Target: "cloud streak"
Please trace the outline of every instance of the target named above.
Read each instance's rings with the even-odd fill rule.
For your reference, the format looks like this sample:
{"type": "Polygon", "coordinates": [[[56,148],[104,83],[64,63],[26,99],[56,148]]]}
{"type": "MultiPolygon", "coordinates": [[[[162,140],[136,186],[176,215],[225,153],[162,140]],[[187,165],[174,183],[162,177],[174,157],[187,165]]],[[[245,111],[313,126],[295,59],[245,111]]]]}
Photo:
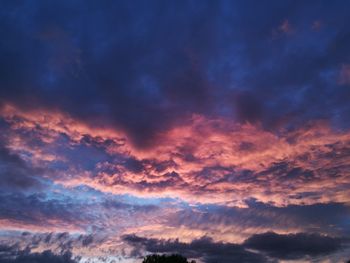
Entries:
{"type": "Polygon", "coordinates": [[[271,232],[261,233],[250,237],[241,244],[214,242],[211,238],[205,237],[196,239],[189,243],[183,243],[176,240],[154,239],[149,239],[132,235],[123,236],[124,240],[135,247],[134,253],[141,253],[138,251],[143,249],[152,253],[158,252],[163,253],[181,253],[191,258],[198,258],[206,262],[230,262],[234,261],[249,262],[276,262],[277,259],[306,259],[310,256],[326,255],[341,249],[343,244],[349,241],[339,238],[335,238],[313,234],[301,233],[285,235],[281,235],[271,232]],[[253,252],[248,249],[254,249],[255,251],[266,252],[268,256],[264,256],[253,252]]]}

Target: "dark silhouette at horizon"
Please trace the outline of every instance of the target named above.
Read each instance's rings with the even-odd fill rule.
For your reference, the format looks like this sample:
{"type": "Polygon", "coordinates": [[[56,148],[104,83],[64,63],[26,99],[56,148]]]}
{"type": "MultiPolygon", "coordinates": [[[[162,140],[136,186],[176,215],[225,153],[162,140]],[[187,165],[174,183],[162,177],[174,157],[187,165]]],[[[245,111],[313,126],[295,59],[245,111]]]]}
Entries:
{"type": "Polygon", "coordinates": [[[142,263],[195,263],[197,262],[193,260],[189,261],[188,262],[187,258],[179,254],[173,254],[169,255],[163,254],[164,255],[154,254],[144,257],[142,263]]]}

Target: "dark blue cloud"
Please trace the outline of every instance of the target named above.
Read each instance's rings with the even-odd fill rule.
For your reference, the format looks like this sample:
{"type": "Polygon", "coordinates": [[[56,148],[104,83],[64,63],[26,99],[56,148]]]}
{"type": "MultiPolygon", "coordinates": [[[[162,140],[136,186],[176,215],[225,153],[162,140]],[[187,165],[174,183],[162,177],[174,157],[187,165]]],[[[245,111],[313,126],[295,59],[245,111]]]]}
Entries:
{"type": "Polygon", "coordinates": [[[59,108],[95,125],[99,125],[106,121],[127,131],[136,143],[141,146],[149,144],[158,132],[169,127],[190,113],[199,113],[207,115],[227,115],[241,122],[262,122],[268,130],[281,125],[292,127],[313,119],[325,118],[345,127],[349,121],[349,91],[347,84],[337,85],[337,75],[341,65],[349,63],[349,20],[345,1],[299,3],[294,1],[273,1],[263,5],[254,1],[231,2],[179,1],[168,3],[154,0],[150,3],[121,1],[116,2],[74,1],[62,1],[50,4],[40,1],[27,3],[10,1],[3,5],[0,17],[1,23],[0,32],[4,37],[0,46],[1,92],[2,101],[12,101],[24,107],[46,106],[59,108]],[[281,31],[280,27],[285,20],[290,24],[291,33],[281,31]],[[314,21],[321,21],[319,30],[312,30],[314,21]]]}
{"type": "Polygon", "coordinates": [[[343,238],[324,236],[317,234],[301,233],[284,235],[280,235],[273,232],[264,233],[253,235],[246,240],[241,244],[214,242],[211,238],[203,237],[199,239],[195,239],[189,243],[184,243],[177,240],[170,240],[140,237],[135,235],[127,235],[123,236],[123,240],[134,247],[134,256],[145,251],[153,253],[180,253],[191,258],[200,258],[205,262],[278,262],[277,259],[306,259],[310,256],[323,256],[334,253],[342,248],[350,240],[343,238]],[[255,252],[251,252],[252,248],[255,252]]]}
{"type": "Polygon", "coordinates": [[[79,259],[74,259],[69,251],[58,255],[49,250],[44,251],[40,253],[36,252],[30,252],[30,250],[19,250],[17,246],[12,246],[0,245],[0,263],[44,263],[48,262],[57,263],[75,263],[79,262],[79,259]]]}
{"type": "Polygon", "coordinates": [[[0,186],[3,192],[10,191],[16,191],[37,190],[41,188],[42,184],[38,178],[43,172],[43,169],[36,168],[29,165],[18,155],[10,152],[8,148],[4,146],[0,142],[0,186]]]}
{"type": "Polygon", "coordinates": [[[245,250],[243,246],[236,244],[230,243],[214,242],[211,238],[203,237],[199,239],[196,239],[189,243],[184,243],[177,240],[169,240],[141,237],[134,235],[123,235],[123,240],[135,248],[133,252],[135,256],[144,253],[144,250],[153,253],[180,253],[190,258],[200,258],[205,262],[209,263],[220,262],[244,262],[248,263],[253,262],[274,262],[259,254],[245,250]]]}
{"type": "Polygon", "coordinates": [[[270,256],[281,259],[297,259],[304,258],[307,256],[316,256],[329,254],[339,250],[346,241],[343,239],[326,236],[322,236],[318,234],[299,233],[295,234],[281,235],[272,232],[254,235],[253,235],[244,242],[245,247],[268,253],[270,256]]]}
{"type": "Polygon", "coordinates": [[[190,208],[185,208],[169,218],[169,224],[180,226],[186,226],[192,229],[200,229],[209,232],[214,228],[218,226],[223,227],[235,226],[243,229],[247,229],[254,227],[264,229],[271,229],[271,231],[278,229],[301,229],[306,232],[315,232],[333,235],[349,235],[349,226],[347,219],[350,214],[350,210],[346,204],[338,203],[319,204],[307,205],[290,205],[283,207],[276,207],[272,205],[259,202],[255,200],[249,200],[247,202],[248,208],[229,207],[214,205],[202,205],[198,206],[194,209],[190,208]]]}
{"type": "Polygon", "coordinates": [[[7,219],[16,222],[27,224],[41,225],[44,227],[57,227],[61,224],[69,223],[74,225],[78,225],[89,219],[87,214],[82,215],[81,206],[76,202],[67,198],[55,199],[50,200],[47,195],[43,193],[27,194],[8,192],[10,193],[1,193],[0,198],[0,219],[7,219]],[[56,222],[54,225],[50,224],[50,220],[56,222]]]}

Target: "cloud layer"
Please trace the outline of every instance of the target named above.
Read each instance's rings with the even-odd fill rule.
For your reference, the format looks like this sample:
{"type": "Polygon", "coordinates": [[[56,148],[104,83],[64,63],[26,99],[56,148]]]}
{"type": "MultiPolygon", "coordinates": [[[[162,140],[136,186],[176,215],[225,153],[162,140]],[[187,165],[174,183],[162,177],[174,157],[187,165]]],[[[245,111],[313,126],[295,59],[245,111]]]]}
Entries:
{"type": "Polygon", "coordinates": [[[196,239],[189,243],[183,243],[176,240],[168,240],[150,239],[139,237],[135,235],[127,235],[122,238],[135,247],[134,253],[138,253],[138,249],[142,248],[152,253],[184,253],[187,257],[194,258],[200,258],[205,262],[274,262],[278,259],[296,259],[321,255],[326,255],[334,252],[340,249],[345,242],[350,242],[339,238],[335,238],[313,234],[301,233],[285,235],[281,235],[271,232],[265,232],[267,233],[257,234],[250,237],[241,244],[214,242],[211,238],[205,237],[196,239]],[[263,256],[254,252],[252,252],[248,249],[254,249],[255,251],[266,252],[268,256],[263,256]]]}
{"type": "Polygon", "coordinates": [[[149,2],[109,1],[4,2],[0,11],[0,173],[0,262],[108,262],[137,262],[147,253],[181,253],[200,262],[276,262],[285,260],[339,262],[348,260],[350,227],[348,219],[350,215],[350,55],[349,4],[343,1],[321,2],[272,1],[265,3],[254,1],[181,1],[167,2],[154,0],[149,2]]]}

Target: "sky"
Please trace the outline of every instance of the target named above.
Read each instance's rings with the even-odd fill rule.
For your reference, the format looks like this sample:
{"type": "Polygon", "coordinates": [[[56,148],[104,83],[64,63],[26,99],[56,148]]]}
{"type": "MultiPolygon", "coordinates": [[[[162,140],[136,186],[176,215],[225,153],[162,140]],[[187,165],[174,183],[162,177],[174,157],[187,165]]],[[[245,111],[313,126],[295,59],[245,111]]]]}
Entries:
{"type": "Polygon", "coordinates": [[[87,0],[35,1],[3,0],[0,7],[0,263],[132,263],[141,262],[144,256],[153,253],[179,253],[200,263],[265,262],[346,262],[350,257],[350,1],[251,1],[173,1],[107,1],[87,0]]]}

